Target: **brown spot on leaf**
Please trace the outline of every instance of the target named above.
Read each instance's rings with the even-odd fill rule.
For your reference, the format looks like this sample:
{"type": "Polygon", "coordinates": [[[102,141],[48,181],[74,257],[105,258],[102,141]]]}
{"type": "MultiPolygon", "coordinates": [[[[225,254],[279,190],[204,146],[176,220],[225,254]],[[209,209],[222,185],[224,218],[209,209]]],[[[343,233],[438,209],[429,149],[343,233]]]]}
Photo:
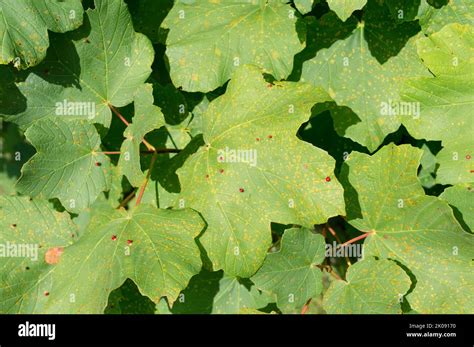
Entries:
{"type": "Polygon", "coordinates": [[[64,248],[62,247],[55,247],[48,250],[45,255],[45,259],[46,263],[51,264],[55,264],[59,263],[60,259],[61,256],[64,251],[64,248]]]}

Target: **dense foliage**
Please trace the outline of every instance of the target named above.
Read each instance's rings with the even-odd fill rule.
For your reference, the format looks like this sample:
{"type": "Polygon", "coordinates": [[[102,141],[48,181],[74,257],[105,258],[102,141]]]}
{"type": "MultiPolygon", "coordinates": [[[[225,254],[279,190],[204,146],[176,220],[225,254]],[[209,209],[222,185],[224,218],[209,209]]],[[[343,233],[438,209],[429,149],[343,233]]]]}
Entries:
{"type": "Polygon", "coordinates": [[[474,140],[474,2],[457,0],[41,0],[0,0],[0,114],[1,118],[0,221],[0,313],[474,313],[474,214],[472,200],[474,140]]]}

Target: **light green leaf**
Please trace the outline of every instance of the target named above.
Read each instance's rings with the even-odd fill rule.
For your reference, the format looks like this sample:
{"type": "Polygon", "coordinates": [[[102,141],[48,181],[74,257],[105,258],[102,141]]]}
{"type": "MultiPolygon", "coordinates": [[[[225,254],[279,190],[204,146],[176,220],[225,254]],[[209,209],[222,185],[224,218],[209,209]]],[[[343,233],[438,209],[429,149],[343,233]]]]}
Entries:
{"type": "Polygon", "coordinates": [[[0,253],[0,269],[2,274],[0,278],[0,313],[17,313],[22,312],[31,313],[35,305],[45,299],[46,283],[42,282],[39,278],[54,267],[45,262],[45,255],[48,250],[55,247],[65,247],[71,244],[77,237],[77,229],[70,219],[69,214],[56,212],[47,201],[37,200],[32,200],[27,197],[2,197],[0,199],[0,253]],[[15,249],[19,253],[11,253],[15,249]]]}
{"type": "MultiPolygon", "coordinates": [[[[303,64],[302,81],[306,81],[326,90],[339,106],[349,106],[361,120],[352,120],[350,124],[345,116],[346,112],[335,114],[334,123],[335,128],[339,135],[348,137],[367,147],[370,151],[374,151],[382,142],[386,135],[397,130],[400,125],[399,119],[385,111],[391,103],[399,100],[399,90],[403,81],[409,76],[422,76],[430,75],[418,59],[413,42],[414,38],[410,39],[396,57],[392,57],[382,65],[376,59],[372,54],[364,37],[365,28],[363,24],[360,24],[353,34],[344,40],[338,41],[329,48],[320,50],[315,57],[303,64]]],[[[389,45],[390,41],[385,42],[389,45]]]]}
{"type": "Polygon", "coordinates": [[[446,25],[451,23],[468,24],[472,25],[474,22],[474,2],[462,0],[449,0],[446,5],[439,9],[437,9],[429,5],[426,0],[422,0],[419,8],[417,17],[424,33],[428,35],[441,30],[446,25]]]}
{"type": "Polygon", "coordinates": [[[179,299],[175,302],[171,310],[168,307],[162,300],[158,306],[158,313],[189,314],[247,314],[251,309],[253,314],[259,308],[263,308],[270,302],[274,301],[273,297],[265,293],[260,293],[249,279],[238,279],[225,276],[222,271],[212,272],[203,269],[200,273],[194,276],[189,283],[188,287],[179,295],[179,299]]]}
{"type": "Polygon", "coordinates": [[[16,114],[7,114],[5,119],[17,123],[23,130],[41,118],[54,116],[63,118],[68,117],[87,119],[95,123],[100,123],[108,127],[111,120],[111,111],[108,105],[122,107],[132,102],[136,90],[149,76],[154,55],[152,45],[145,36],[134,32],[131,19],[123,0],[110,1],[104,0],[96,0],[95,9],[86,11],[85,23],[90,23],[71,33],[51,36],[51,44],[46,61],[33,69],[25,81],[17,83],[18,88],[26,98],[26,109],[16,114]]]}
{"type": "Polygon", "coordinates": [[[474,119],[471,115],[474,102],[474,35],[472,26],[463,26],[459,24],[450,24],[437,33],[420,39],[417,43],[419,56],[436,77],[428,78],[419,78],[406,81],[401,97],[407,102],[418,103],[420,110],[420,117],[403,116],[402,121],[412,136],[429,140],[442,140],[443,149],[437,154],[437,160],[440,166],[437,172],[436,182],[444,184],[453,184],[467,182],[473,182],[474,178],[471,156],[474,152],[474,139],[472,135],[474,128],[474,119]]]}
{"type": "Polygon", "coordinates": [[[431,151],[429,147],[425,143],[422,147],[423,151],[423,155],[420,162],[421,166],[420,171],[418,175],[420,182],[424,187],[429,188],[433,187],[436,183],[435,177],[436,165],[436,157],[431,151]]]}
{"type": "Polygon", "coordinates": [[[134,99],[135,113],[133,121],[124,132],[125,140],[122,144],[120,157],[118,165],[123,175],[127,177],[132,186],[137,187],[142,186],[145,176],[141,169],[140,156],[140,145],[147,133],[159,128],[165,124],[160,108],[153,104],[153,88],[151,84],[146,84],[139,87],[134,99]]]}
{"type": "Polygon", "coordinates": [[[180,87],[187,91],[209,92],[224,84],[231,76],[234,70],[239,66],[246,64],[256,65],[279,80],[285,78],[291,73],[294,55],[304,48],[304,44],[300,42],[296,28],[296,15],[290,5],[280,0],[259,0],[255,1],[229,0],[224,3],[208,0],[198,1],[177,1],[162,25],[165,29],[169,29],[166,54],[169,60],[171,77],[175,86],[180,87]]]}
{"type": "Polygon", "coordinates": [[[200,271],[201,263],[198,247],[194,239],[202,230],[204,223],[196,212],[189,210],[174,211],[157,209],[148,205],[141,205],[131,211],[115,210],[105,203],[95,206],[89,227],[77,242],[65,249],[58,263],[33,280],[30,285],[32,290],[20,294],[24,305],[16,307],[17,311],[35,313],[102,313],[106,307],[109,295],[112,290],[121,286],[127,278],[134,281],[142,294],[147,296],[157,303],[163,295],[173,302],[192,276],[200,271]],[[48,297],[36,293],[49,292],[48,297]]]}
{"type": "Polygon", "coordinates": [[[323,306],[327,313],[332,314],[392,314],[401,313],[401,300],[410,287],[411,283],[410,279],[403,269],[394,262],[390,260],[377,260],[369,258],[358,262],[353,265],[347,270],[346,281],[333,281],[324,296],[323,306]]]}
{"type": "Polygon", "coordinates": [[[248,309],[256,309],[265,307],[271,301],[271,296],[258,291],[255,286],[251,286],[249,290],[250,285],[244,281],[240,281],[236,278],[224,276],[219,282],[219,291],[214,298],[213,303],[213,308],[211,313],[216,314],[248,314],[248,309]]]}
{"type": "Polygon", "coordinates": [[[82,25],[83,17],[83,8],[80,0],[65,0],[61,1],[53,0],[2,0],[0,3],[0,36],[2,39],[0,43],[0,64],[7,64],[13,61],[15,67],[23,69],[36,65],[43,60],[46,55],[46,51],[49,45],[48,30],[55,32],[62,33],[75,29],[82,25]]]}
{"type": "Polygon", "coordinates": [[[295,6],[298,10],[300,13],[305,14],[309,13],[312,9],[312,8],[314,1],[315,0],[295,0],[294,2],[295,6]]]}
{"type": "Polygon", "coordinates": [[[178,171],[181,185],[181,192],[177,203],[200,211],[209,226],[200,239],[214,265],[214,270],[222,269],[230,276],[249,277],[255,273],[262,263],[271,242],[270,223],[311,225],[326,222],[329,217],[344,214],[342,190],[333,173],[335,161],[325,152],[298,139],[295,135],[300,125],[308,119],[311,108],[315,103],[329,100],[324,92],[307,84],[284,82],[273,85],[266,83],[258,69],[250,65],[237,70],[227,88],[226,94],[211,102],[202,120],[205,145],[192,155],[178,171]]]}
{"type": "Polygon", "coordinates": [[[0,196],[5,195],[16,195],[15,185],[16,179],[15,177],[11,177],[5,172],[0,172],[0,196]]]}
{"type": "Polygon", "coordinates": [[[344,22],[348,19],[355,10],[359,10],[363,8],[366,4],[368,0],[326,0],[329,6],[344,22]]]}
{"type": "Polygon", "coordinates": [[[301,309],[307,300],[321,293],[322,287],[322,272],[317,266],[325,259],[325,242],[323,236],[313,233],[307,229],[296,229],[290,229],[285,231],[281,242],[281,249],[275,253],[269,253],[263,265],[251,279],[260,290],[276,294],[277,304],[280,309],[291,308],[296,308],[301,309]]]}
{"type": "Polygon", "coordinates": [[[110,159],[100,151],[100,138],[94,126],[85,121],[77,120],[63,120],[59,119],[43,119],[37,122],[28,129],[25,134],[28,141],[37,149],[37,153],[22,167],[22,174],[17,184],[17,188],[20,193],[33,197],[37,197],[45,199],[58,198],[67,210],[73,212],[79,212],[93,203],[101,192],[107,189],[109,185],[110,159]]]}
{"type": "Polygon", "coordinates": [[[474,205],[472,204],[473,194],[472,184],[468,183],[463,184],[458,184],[454,186],[447,188],[440,196],[440,198],[448,202],[449,204],[457,209],[461,215],[462,220],[467,226],[468,231],[474,231],[474,205]]]}
{"type": "Polygon", "coordinates": [[[474,272],[466,270],[471,266],[474,250],[474,237],[464,231],[454,217],[453,212],[447,203],[434,196],[426,196],[416,176],[422,154],[421,150],[407,145],[397,146],[390,144],[371,156],[354,152],[350,155],[343,168],[342,176],[347,177],[350,183],[345,182],[349,223],[359,230],[373,233],[364,240],[364,255],[394,260],[406,268],[415,278],[415,286],[412,292],[406,297],[412,309],[422,313],[474,313],[474,272]]]}

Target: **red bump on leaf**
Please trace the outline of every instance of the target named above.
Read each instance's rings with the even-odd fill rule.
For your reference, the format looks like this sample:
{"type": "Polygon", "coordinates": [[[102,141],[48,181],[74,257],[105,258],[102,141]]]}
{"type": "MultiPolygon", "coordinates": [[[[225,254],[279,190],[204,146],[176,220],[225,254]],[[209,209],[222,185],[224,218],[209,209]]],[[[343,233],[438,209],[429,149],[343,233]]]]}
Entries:
{"type": "Polygon", "coordinates": [[[466,155],[465,159],[466,158],[468,160],[472,159],[471,158],[471,155],[466,155]]]}
{"type": "Polygon", "coordinates": [[[209,177],[208,173],[205,177],[207,180],[209,177]]]}
{"type": "Polygon", "coordinates": [[[219,171],[221,174],[224,173],[224,169],[220,169],[219,171]]]}
{"type": "Polygon", "coordinates": [[[17,224],[11,224],[12,229],[13,228],[16,228],[17,226],[17,224]]]}
{"type": "Polygon", "coordinates": [[[243,188],[239,188],[239,190],[242,194],[245,190],[243,188]]]}
{"type": "Polygon", "coordinates": [[[112,235],[112,238],[111,236],[112,241],[114,241],[118,238],[117,237],[116,235],[112,235]]]}
{"type": "Polygon", "coordinates": [[[268,135],[268,138],[271,139],[274,137],[272,135],[268,135]]]}
{"type": "Polygon", "coordinates": [[[257,142],[260,141],[260,138],[257,137],[256,140],[257,142]]]}
{"type": "Polygon", "coordinates": [[[95,166],[100,167],[102,164],[100,162],[96,162],[95,165],[95,166]]]}
{"type": "Polygon", "coordinates": [[[326,182],[330,182],[331,180],[331,179],[328,175],[325,179],[326,182]]]}
{"type": "Polygon", "coordinates": [[[268,85],[267,83],[267,88],[272,88],[273,86],[270,82],[268,85]]]}
{"type": "Polygon", "coordinates": [[[127,243],[128,245],[132,245],[133,241],[134,240],[127,240],[127,243]]]}
{"type": "Polygon", "coordinates": [[[45,291],[44,294],[44,296],[49,296],[50,293],[47,291],[45,291]]]}

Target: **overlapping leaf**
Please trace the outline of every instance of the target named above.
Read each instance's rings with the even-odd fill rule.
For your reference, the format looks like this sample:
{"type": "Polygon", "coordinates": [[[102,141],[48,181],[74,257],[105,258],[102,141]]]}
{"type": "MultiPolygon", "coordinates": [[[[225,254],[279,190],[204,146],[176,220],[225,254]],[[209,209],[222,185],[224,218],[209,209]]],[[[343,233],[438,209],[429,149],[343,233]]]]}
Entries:
{"type": "Polygon", "coordinates": [[[48,313],[102,313],[106,306],[109,293],[129,278],[135,282],[142,293],[157,303],[163,295],[173,302],[192,276],[200,271],[201,263],[198,247],[194,239],[205,225],[196,212],[188,210],[174,211],[157,209],[147,205],[141,205],[132,211],[115,210],[107,204],[97,204],[94,209],[88,229],[76,243],[66,248],[57,264],[49,267],[36,277],[30,277],[29,286],[21,292],[17,291],[16,295],[21,297],[21,304],[17,302],[11,309],[19,312],[48,313]],[[48,295],[37,295],[45,291],[48,295]]]}
{"type": "Polygon", "coordinates": [[[68,214],[56,212],[46,200],[31,200],[27,197],[2,197],[0,199],[0,249],[3,254],[0,258],[0,313],[17,313],[22,312],[31,313],[36,305],[45,300],[46,284],[41,279],[53,266],[46,263],[44,258],[47,251],[52,248],[69,246],[77,237],[77,228],[71,221],[68,214]]]}
{"type": "Polygon", "coordinates": [[[331,314],[392,314],[401,313],[401,303],[405,294],[410,288],[411,282],[409,277],[400,266],[390,260],[376,260],[371,258],[358,262],[349,268],[346,277],[346,281],[342,281],[338,280],[333,282],[324,296],[324,309],[331,314]]]}
{"type": "Polygon", "coordinates": [[[262,293],[257,290],[255,286],[248,287],[249,285],[245,283],[241,283],[237,278],[223,277],[219,282],[219,291],[214,298],[213,303],[213,308],[212,313],[217,314],[246,314],[250,310],[254,310],[265,307],[271,299],[271,296],[262,293]]]}
{"type": "Polygon", "coordinates": [[[363,8],[366,4],[368,0],[327,0],[329,7],[344,21],[348,19],[355,10],[359,10],[363,8]]]}
{"type": "Polygon", "coordinates": [[[142,86],[138,89],[134,100],[135,110],[135,114],[133,118],[133,122],[128,126],[124,133],[126,138],[122,145],[119,163],[120,170],[128,179],[132,186],[138,187],[143,183],[145,176],[141,170],[140,155],[140,145],[146,134],[164,125],[164,121],[163,116],[159,108],[153,104],[152,86],[148,84],[142,86]]]}
{"type": "Polygon", "coordinates": [[[418,12],[418,16],[419,22],[425,34],[431,34],[441,30],[446,25],[451,23],[468,24],[472,25],[474,21],[474,4],[472,1],[458,0],[449,0],[446,5],[438,9],[433,7],[428,4],[427,0],[422,0],[418,12]]]}
{"type": "Polygon", "coordinates": [[[73,33],[51,36],[51,45],[45,62],[33,69],[24,82],[17,83],[18,88],[26,99],[26,109],[11,114],[2,110],[7,120],[17,123],[24,129],[39,119],[52,116],[81,118],[109,126],[111,117],[109,104],[120,107],[131,103],[136,90],[149,76],[153,59],[153,49],[148,39],[143,35],[134,32],[130,15],[123,0],[112,1],[96,0],[95,8],[87,11],[84,20],[85,24],[73,33]]]}
{"type": "Polygon", "coordinates": [[[474,191],[471,183],[467,183],[463,184],[458,184],[454,186],[447,188],[439,197],[447,202],[456,209],[455,214],[459,211],[461,220],[465,223],[467,227],[467,231],[474,231],[474,207],[472,203],[473,199],[474,191]]]}
{"type": "Polygon", "coordinates": [[[474,118],[470,116],[474,102],[474,35],[472,26],[456,24],[451,24],[427,38],[421,38],[417,43],[419,56],[436,77],[429,78],[418,78],[407,81],[402,93],[403,99],[408,102],[420,105],[420,116],[403,116],[402,121],[412,135],[417,138],[424,138],[428,140],[442,140],[443,149],[437,154],[437,160],[440,166],[437,171],[437,182],[445,184],[453,184],[474,181],[474,169],[472,157],[474,152],[474,139],[472,135],[474,130],[474,118]]]}
{"type": "Polygon", "coordinates": [[[309,13],[312,9],[312,8],[314,1],[315,0],[295,0],[294,3],[296,8],[303,14],[309,13]]]}
{"type": "Polygon", "coordinates": [[[109,184],[110,164],[109,158],[100,151],[100,138],[94,126],[83,120],[72,120],[50,119],[46,118],[37,122],[28,129],[25,134],[28,141],[36,148],[37,152],[22,168],[22,174],[17,184],[18,191],[23,194],[44,199],[58,198],[66,209],[72,212],[78,212],[92,204],[100,193],[108,188],[109,184]]]}
{"type": "Polygon", "coordinates": [[[0,64],[7,64],[13,61],[16,67],[23,69],[36,65],[42,61],[46,55],[46,51],[49,45],[48,30],[60,33],[63,33],[77,28],[82,24],[83,18],[83,8],[80,0],[66,0],[60,1],[52,0],[3,0],[0,4],[0,49],[1,53],[0,58],[0,64]]]}
{"type": "Polygon", "coordinates": [[[254,1],[236,0],[229,0],[224,3],[210,0],[192,1],[180,1],[176,2],[163,23],[163,27],[169,30],[166,42],[167,46],[166,54],[169,60],[171,77],[175,85],[189,91],[209,92],[222,85],[229,79],[236,67],[246,64],[255,64],[279,80],[285,78],[291,73],[294,55],[304,48],[304,44],[300,42],[296,28],[296,16],[293,9],[283,0],[258,0],[254,1]]]}
{"type": "Polygon", "coordinates": [[[280,251],[273,253],[269,253],[263,265],[259,270],[251,279],[260,290],[275,293],[277,300],[277,304],[280,309],[291,308],[296,308],[300,309],[305,304],[307,300],[319,294],[322,289],[322,272],[317,266],[324,260],[325,254],[325,245],[324,238],[320,235],[314,234],[309,230],[304,228],[286,230],[282,238],[280,251]]]}
{"type": "Polygon", "coordinates": [[[474,237],[464,231],[456,220],[448,204],[436,197],[426,196],[416,176],[422,151],[407,145],[397,146],[390,144],[371,156],[352,152],[343,171],[343,176],[348,176],[348,182],[344,182],[349,223],[361,231],[371,233],[364,243],[365,247],[363,255],[395,260],[415,277],[415,287],[406,297],[412,309],[420,313],[474,313],[474,274],[469,270],[474,252],[474,237]]]}
{"type": "Polygon", "coordinates": [[[280,83],[272,85],[265,82],[259,69],[247,65],[237,70],[229,84],[225,95],[211,102],[202,120],[205,145],[189,158],[178,172],[181,185],[180,204],[199,210],[208,224],[208,228],[202,237],[201,241],[216,269],[223,269],[229,275],[248,277],[254,274],[262,263],[270,243],[270,222],[303,224],[309,226],[326,221],[329,217],[344,213],[341,188],[333,175],[334,161],[323,151],[297,139],[295,135],[299,127],[308,117],[312,105],[329,99],[325,93],[306,84],[292,83],[280,83]]]}
{"type": "Polygon", "coordinates": [[[157,307],[158,313],[189,314],[246,314],[253,309],[252,313],[263,313],[256,310],[265,307],[268,303],[274,301],[272,296],[258,291],[254,285],[247,279],[239,279],[225,276],[222,271],[212,272],[203,269],[201,272],[192,278],[187,288],[181,294],[170,310],[167,304],[163,303],[163,299],[157,307]]]}
{"type": "MultiPolygon", "coordinates": [[[[302,77],[302,81],[310,82],[316,86],[324,88],[340,106],[349,106],[358,118],[349,119],[344,112],[340,113],[341,117],[334,117],[335,128],[338,133],[354,140],[367,147],[370,151],[374,151],[382,142],[386,135],[397,130],[400,124],[399,118],[386,111],[392,103],[399,100],[399,91],[403,81],[409,76],[425,76],[429,74],[427,70],[418,60],[413,42],[414,38],[410,39],[401,51],[382,65],[377,60],[372,54],[364,37],[366,29],[363,24],[359,24],[358,28],[347,38],[333,44],[330,48],[321,50],[317,53],[316,57],[304,63],[302,77]]],[[[379,41],[384,42],[387,46],[391,45],[391,40],[379,41]]]]}

